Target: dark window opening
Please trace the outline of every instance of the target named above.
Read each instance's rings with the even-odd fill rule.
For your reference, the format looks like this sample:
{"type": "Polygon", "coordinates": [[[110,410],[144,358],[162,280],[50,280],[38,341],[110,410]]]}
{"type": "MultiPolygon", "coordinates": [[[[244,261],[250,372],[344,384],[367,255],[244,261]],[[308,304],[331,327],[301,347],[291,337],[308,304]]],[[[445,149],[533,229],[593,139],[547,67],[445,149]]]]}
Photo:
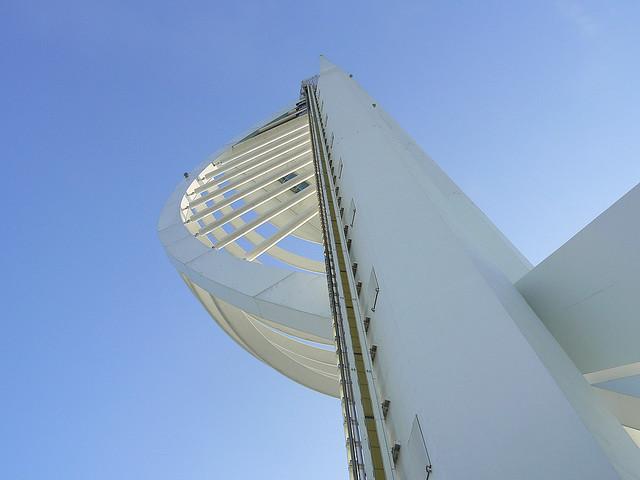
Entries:
{"type": "Polygon", "coordinates": [[[303,182],[295,186],[290,189],[292,192],[297,193],[303,190],[309,186],[309,184],[307,181],[303,181],[303,182]]]}
{"type": "MultiPolygon", "coordinates": [[[[289,189],[294,193],[297,193],[303,190],[309,186],[310,184],[306,181],[304,181],[296,185],[289,189]]],[[[280,183],[284,183],[296,177],[298,173],[294,172],[292,172],[280,178],[279,181],[280,183]]]]}
{"type": "Polygon", "coordinates": [[[284,183],[296,177],[298,173],[292,172],[280,178],[279,181],[280,183],[284,183]]]}

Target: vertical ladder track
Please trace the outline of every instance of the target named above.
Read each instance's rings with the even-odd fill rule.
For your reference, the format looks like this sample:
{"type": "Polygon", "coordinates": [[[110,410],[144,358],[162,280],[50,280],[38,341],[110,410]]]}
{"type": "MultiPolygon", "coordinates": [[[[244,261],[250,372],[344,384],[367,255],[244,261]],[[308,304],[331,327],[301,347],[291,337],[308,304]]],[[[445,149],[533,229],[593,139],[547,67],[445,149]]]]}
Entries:
{"type": "Polygon", "coordinates": [[[339,368],[340,386],[350,471],[350,477],[354,480],[386,480],[392,478],[392,474],[388,476],[385,470],[384,454],[381,447],[381,441],[386,445],[380,427],[381,423],[376,421],[374,405],[375,393],[362,356],[368,354],[363,350],[357,325],[358,319],[354,305],[359,300],[349,283],[349,271],[350,267],[347,246],[343,244],[332,185],[328,171],[330,167],[326,150],[326,140],[321,123],[317,98],[315,94],[315,87],[310,81],[302,85],[307,99],[316,175],[317,191],[320,208],[320,216],[324,240],[328,284],[339,368]]]}

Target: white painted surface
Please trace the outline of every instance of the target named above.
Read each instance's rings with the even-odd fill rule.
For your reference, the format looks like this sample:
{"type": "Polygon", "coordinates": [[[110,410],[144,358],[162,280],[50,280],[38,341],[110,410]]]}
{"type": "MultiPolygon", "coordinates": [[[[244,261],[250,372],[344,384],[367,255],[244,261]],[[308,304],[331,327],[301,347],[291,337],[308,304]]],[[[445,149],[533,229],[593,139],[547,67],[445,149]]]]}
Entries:
{"type": "Polygon", "coordinates": [[[517,282],[516,286],[583,373],[590,373],[640,362],[640,184],[629,192],[530,272],[517,282]]]}
{"type": "MultiPolygon", "coordinates": [[[[369,343],[378,345],[376,371],[381,396],[392,400],[387,422],[392,441],[407,443],[415,414],[424,420],[424,435],[434,467],[433,479],[585,479],[640,478],[640,462],[635,447],[613,416],[597,402],[588,384],[512,284],[531,268],[526,261],[475,206],[353,80],[325,60],[318,84],[328,136],[334,135],[333,156],[344,163],[339,189],[345,206],[354,198],[358,213],[350,233],[353,240],[351,251],[366,292],[373,265],[381,291],[369,332],[369,343]]],[[[411,468],[401,454],[398,465],[400,477],[411,468]]]]}

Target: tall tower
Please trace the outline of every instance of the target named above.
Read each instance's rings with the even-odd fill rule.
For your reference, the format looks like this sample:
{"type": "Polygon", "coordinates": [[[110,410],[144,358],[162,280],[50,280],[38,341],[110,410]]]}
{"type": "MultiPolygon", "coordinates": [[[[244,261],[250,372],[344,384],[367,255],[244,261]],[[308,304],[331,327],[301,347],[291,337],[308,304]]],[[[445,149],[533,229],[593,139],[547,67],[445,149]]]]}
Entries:
{"type": "Polygon", "coordinates": [[[223,330],[250,353],[292,379],[319,392],[341,398],[350,475],[354,479],[640,479],[640,451],[630,437],[640,429],[640,246],[640,187],[634,189],[535,269],[490,221],[353,79],[322,57],[320,75],[302,82],[298,102],[198,166],[180,183],[162,211],[158,227],[160,239],[182,278],[223,330]]]}

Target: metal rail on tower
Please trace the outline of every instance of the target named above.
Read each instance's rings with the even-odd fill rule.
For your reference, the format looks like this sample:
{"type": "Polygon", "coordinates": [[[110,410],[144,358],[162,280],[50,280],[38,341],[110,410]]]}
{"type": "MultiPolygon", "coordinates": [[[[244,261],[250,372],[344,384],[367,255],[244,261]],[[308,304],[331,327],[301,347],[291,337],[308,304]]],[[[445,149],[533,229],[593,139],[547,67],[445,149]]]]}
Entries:
{"type": "Polygon", "coordinates": [[[302,91],[307,100],[317,185],[321,223],[323,232],[328,285],[338,361],[341,397],[350,475],[352,480],[387,480],[393,478],[393,473],[387,474],[391,469],[381,446],[387,444],[380,426],[380,420],[376,421],[377,406],[374,402],[376,397],[371,380],[371,371],[367,372],[363,357],[368,351],[362,348],[354,306],[358,299],[350,284],[348,275],[350,267],[347,247],[341,234],[341,224],[338,217],[338,209],[334,201],[334,191],[329,173],[330,165],[327,140],[324,132],[316,94],[315,79],[303,82],[302,91]]]}

